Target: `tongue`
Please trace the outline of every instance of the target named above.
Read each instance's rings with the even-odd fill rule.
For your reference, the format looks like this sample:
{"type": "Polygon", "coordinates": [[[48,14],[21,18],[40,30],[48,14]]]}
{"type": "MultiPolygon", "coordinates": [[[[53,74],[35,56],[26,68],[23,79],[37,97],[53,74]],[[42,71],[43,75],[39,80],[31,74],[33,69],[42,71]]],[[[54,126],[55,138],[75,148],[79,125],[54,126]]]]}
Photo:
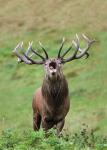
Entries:
{"type": "Polygon", "coordinates": [[[53,66],[50,66],[50,69],[53,70],[54,69],[53,66]]]}

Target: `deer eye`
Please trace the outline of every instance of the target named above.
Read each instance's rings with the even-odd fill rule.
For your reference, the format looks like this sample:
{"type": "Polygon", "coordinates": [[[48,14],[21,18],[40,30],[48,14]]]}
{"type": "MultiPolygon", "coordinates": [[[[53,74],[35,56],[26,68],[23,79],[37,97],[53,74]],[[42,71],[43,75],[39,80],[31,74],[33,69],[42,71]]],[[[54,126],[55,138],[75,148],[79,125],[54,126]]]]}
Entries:
{"type": "Polygon", "coordinates": [[[44,65],[46,66],[48,64],[45,63],[44,65]]]}

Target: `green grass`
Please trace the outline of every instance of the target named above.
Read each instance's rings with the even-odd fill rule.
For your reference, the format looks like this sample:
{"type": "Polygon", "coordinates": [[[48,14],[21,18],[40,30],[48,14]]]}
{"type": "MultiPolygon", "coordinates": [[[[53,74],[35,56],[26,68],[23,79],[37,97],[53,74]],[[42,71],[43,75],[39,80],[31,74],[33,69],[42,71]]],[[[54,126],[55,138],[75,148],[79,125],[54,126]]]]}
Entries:
{"type": "Polygon", "coordinates": [[[98,42],[91,47],[90,51],[90,55],[89,59],[85,59],[77,60],[71,62],[64,65],[64,73],[68,81],[71,101],[71,108],[66,118],[66,122],[64,128],[64,133],[74,134],[74,133],[79,131],[82,125],[83,124],[87,124],[89,128],[97,132],[98,135],[106,135],[107,131],[107,68],[107,23],[106,14],[107,2],[105,1],[95,0],[92,2],[88,0],[84,0],[80,2],[79,0],[73,1],[65,0],[51,1],[45,0],[45,2],[41,1],[43,0],[38,1],[18,0],[20,1],[13,0],[9,1],[5,0],[5,1],[0,0],[1,7],[0,12],[0,134],[3,130],[7,130],[9,128],[14,128],[21,131],[26,130],[32,129],[32,98],[35,91],[39,86],[41,86],[44,74],[43,66],[28,66],[24,64],[17,64],[16,57],[13,56],[12,51],[19,41],[24,41],[24,46],[26,49],[28,45],[28,41],[34,41],[34,47],[37,47],[41,53],[41,51],[38,45],[39,39],[46,47],[50,57],[56,57],[58,49],[60,45],[61,38],[64,36],[66,39],[66,43],[65,48],[69,46],[76,33],[80,34],[83,33],[87,34],[91,39],[95,38],[98,42]]]}

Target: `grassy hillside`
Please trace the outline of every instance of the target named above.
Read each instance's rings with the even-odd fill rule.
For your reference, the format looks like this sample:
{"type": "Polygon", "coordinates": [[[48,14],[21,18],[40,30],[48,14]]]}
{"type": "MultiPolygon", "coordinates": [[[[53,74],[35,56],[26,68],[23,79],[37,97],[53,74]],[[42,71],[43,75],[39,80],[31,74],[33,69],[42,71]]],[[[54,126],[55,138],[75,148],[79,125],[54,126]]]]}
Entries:
{"type": "Polygon", "coordinates": [[[84,33],[93,39],[94,38],[98,41],[90,50],[90,56],[88,60],[83,59],[74,61],[64,65],[64,73],[68,81],[69,85],[70,94],[71,100],[71,108],[67,117],[66,116],[65,132],[69,133],[73,133],[81,128],[82,124],[86,124],[87,125],[94,130],[99,134],[107,134],[107,18],[107,1],[95,0],[91,1],[87,0],[74,0],[58,0],[56,1],[52,0],[48,1],[36,0],[0,0],[0,68],[0,131],[9,128],[14,128],[20,130],[32,128],[32,110],[31,106],[33,94],[35,90],[41,85],[44,74],[43,66],[28,66],[24,64],[17,64],[16,59],[12,53],[13,48],[17,45],[18,42],[23,41],[26,49],[29,41],[34,41],[34,46],[38,48],[41,53],[38,44],[39,39],[45,46],[50,56],[51,57],[55,57],[57,53],[60,43],[61,38],[64,36],[67,40],[65,48],[70,44],[76,33],[80,34],[84,33]]]}

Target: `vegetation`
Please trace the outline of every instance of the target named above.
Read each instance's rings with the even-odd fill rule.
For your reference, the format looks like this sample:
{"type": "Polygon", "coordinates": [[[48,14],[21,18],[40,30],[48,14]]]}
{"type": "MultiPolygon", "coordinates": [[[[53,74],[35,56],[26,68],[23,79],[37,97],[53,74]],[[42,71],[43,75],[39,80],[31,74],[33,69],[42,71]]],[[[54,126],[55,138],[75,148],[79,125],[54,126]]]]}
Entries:
{"type": "MultiPolygon", "coordinates": [[[[42,148],[48,149],[52,148],[52,141],[54,144],[53,149],[60,149],[64,146],[68,148],[75,149],[79,146],[78,142],[83,146],[82,139],[80,133],[82,124],[88,124],[87,134],[91,139],[90,130],[96,131],[96,139],[94,143],[94,148],[99,148],[99,145],[106,149],[104,142],[102,136],[106,137],[107,129],[107,101],[106,103],[107,95],[107,63],[106,59],[107,53],[107,22],[106,15],[107,1],[94,0],[93,2],[88,0],[77,0],[73,1],[67,0],[58,0],[56,1],[52,0],[48,1],[36,0],[4,0],[6,1],[0,0],[1,9],[0,10],[0,136],[0,149],[27,149],[25,148],[34,149],[36,144],[38,145],[38,149],[42,148]],[[66,122],[63,133],[65,135],[61,139],[57,139],[53,134],[47,139],[45,139],[43,131],[36,133],[32,131],[26,131],[32,129],[32,111],[31,104],[34,91],[41,85],[44,74],[43,66],[30,66],[23,64],[17,64],[16,59],[12,53],[13,48],[21,41],[23,41],[26,49],[29,41],[34,41],[34,47],[38,48],[38,52],[42,52],[38,45],[39,39],[45,46],[50,56],[51,57],[55,57],[60,44],[60,41],[63,36],[67,39],[66,44],[64,49],[69,46],[76,33],[80,34],[84,33],[93,39],[94,37],[97,41],[90,50],[90,56],[88,60],[83,59],[74,61],[64,65],[64,73],[68,81],[71,100],[71,108],[68,115],[67,114],[66,122]],[[75,143],[76,137],[73,139],[72,138],[75,133],[77,133],[77,140],[75,143]],[[66,136],[67,132],[68,136],[66,136]],[[9,146],[5,146],[9,144],[9,146]]],[[[90,147],[85,142],[85,149],[90,147]]],[[[83,41],[81,46],[84,46],[83,41]]]]}
{"type": "Polygon", "coordinates": [[[57,137],[54,130],[50,130],[46,136],[42,129],[38,132],[35,132],[30,130],[25,132],[24,131],[22,135],[19,131],[19,133],[14,130],[6,130],[2,132],[2,135],[0,139],[0,150],[20,150],[42,150],[47,149],[57,150],[61,150],[65,149],[70,150],[81,150],[79,149],[86,150],[92,149],[99,150],[106,150],[107,148],[107,139],[106,137],[96,136],[92,129],[90,132],[85,128],[83,128],[80,132],[76,133],[75,134],[71,136],[69,135],[65,135],[60,138],[57,138],[57,137]],[[48,136],[48,138],[45,137],[48,136]]]}

